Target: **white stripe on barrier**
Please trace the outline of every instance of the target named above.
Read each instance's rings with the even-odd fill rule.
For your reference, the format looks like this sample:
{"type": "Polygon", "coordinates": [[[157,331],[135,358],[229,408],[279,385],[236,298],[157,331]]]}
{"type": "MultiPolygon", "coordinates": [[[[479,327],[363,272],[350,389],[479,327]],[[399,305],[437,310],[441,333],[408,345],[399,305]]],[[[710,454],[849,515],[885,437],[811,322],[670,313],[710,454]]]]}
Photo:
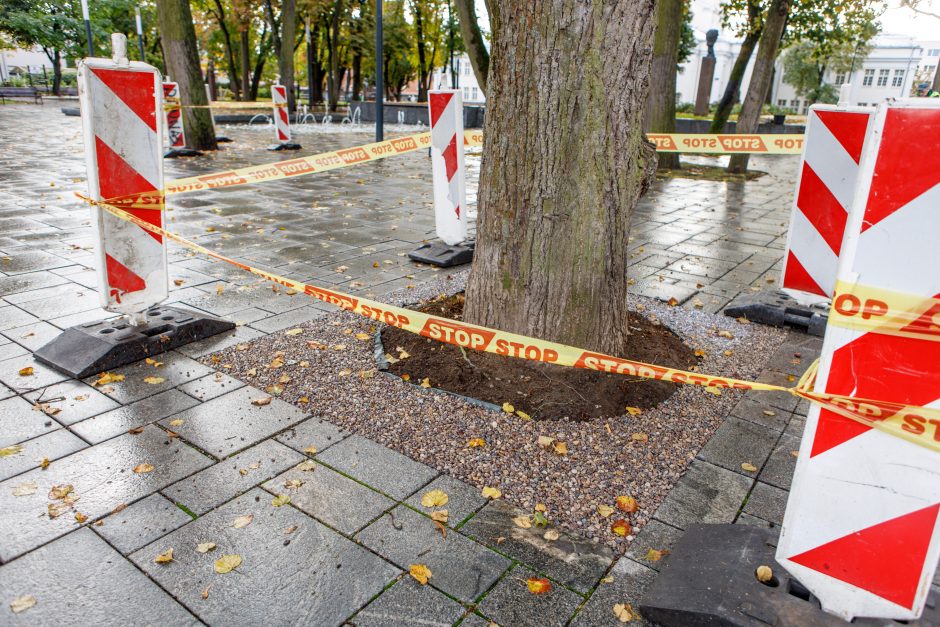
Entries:
{"type": "Polygon", "coordinates": [[[466,207],[463,113],[461,90],[431,90],[429,94],[429,117],[431,124],[431,152],[434,189],[436,233],[446,244],[457,245],[467,238],[468,223],[466,207]]]}

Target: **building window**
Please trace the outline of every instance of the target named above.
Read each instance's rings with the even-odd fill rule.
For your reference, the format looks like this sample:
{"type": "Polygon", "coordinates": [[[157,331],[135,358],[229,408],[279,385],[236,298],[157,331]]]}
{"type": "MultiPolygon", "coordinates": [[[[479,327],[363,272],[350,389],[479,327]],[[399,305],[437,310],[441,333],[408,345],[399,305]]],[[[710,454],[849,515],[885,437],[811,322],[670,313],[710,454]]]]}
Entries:
{"type": "Polygon", "coordinates": [[[940,49],[930,49],[927,56],[940,56],[940,49]]]}
{"type": "Polygon", "coordinates": [[[778,99],[777,104],[778,107],[786,107],[786,103],[787,103],[786,99],[778,99]]]}
{"type": "Polygon", "coordinates": [[[880,69],[878,76],[877,86],[882,87],[887,86],[890,70],[886,69],[880,69]]]}
{"type": "Polygon", "coordinates": [[[902,87],[905,75],[905,70],[895,70],[894,75],[892,81],[892,87],[902,87]]]}
{"type": "Polygon", "coordinates": [[[479,92],[477,87],[473,87],[471,88],[472,92],[472,96],[471,100],[475,101],[478,100],[479,96],[479,92]]]}
{"type": "Polygon", "coordinates": [[[843,72],[836,73],[834,82],[836,86],[844,85],[846,81],[846,74],[843,72]]]}
{"type": "Polygon", "coordinates": [[[795,99],[790,101],[790,107],[794,112],[798,110],[799,109],[800,101],[797,99],[795,99]]]}
{"type": "Polygon", "coordinates": [[[873,84],[874,76],[874,69],[865,69],[864,72],[863,82],[863,86],[870,86],[873,84]]]}

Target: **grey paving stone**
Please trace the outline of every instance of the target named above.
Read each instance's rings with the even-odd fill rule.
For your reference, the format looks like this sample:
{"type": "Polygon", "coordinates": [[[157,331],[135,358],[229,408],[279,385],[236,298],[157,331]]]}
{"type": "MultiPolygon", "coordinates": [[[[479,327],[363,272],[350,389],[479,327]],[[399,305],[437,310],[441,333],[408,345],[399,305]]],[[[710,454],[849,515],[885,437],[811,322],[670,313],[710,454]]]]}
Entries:
{"type": "Polygon", "coordinates": [[[550,590],[543,594],[535,595],[529,591],[527,583],[528,578],[541,578],[540,575],[522,565],[516,565],[487,595],[479,605],[478,610],[484,615],[500,624],[525,627],[558,626],[566,625],[580,604],[584,601],[583,597],[557,584],[552,584],[550,590]]]}
{"type": "Polygon", "coordinates": [[[614,556],[609,548],[558,529],[561,538],[554,541],[545,540],[543,536],[547,529],[554,528],[551,524],[546,528],[533,527],[529,529],[522,529],[513,523],[513,517],[532,514],[516,508],[500,499],[489,503],[462,527],[461,531],[496,550],[526,564],[556,580],[581,592],[586,592],[593,587],[612,563],[614,556]]]}
{"type": "Polygon", "coordinates": [[[9,298],[13,295],[39,290],[68,283],[70,280],[48,271],[40,271],[38,272],[0,277],[0,296],[9,302],[17,302],[17,300],[9,298]]]}
{"type": "Polygon", "coordinates": [[[682,529],[693,523],[728,523],[733,521],[754,480],[706,462],[695,460],[690,465],[685,474],[670,492],[655,514],[655,517],[675,527],[682,529]]]}
{"type": "MultiPolygon", "coordinates": [[[[744,396],[759,403],[768,404],[773,408],[779,409],[788,412],[792,412],[797,406],[799,402],[799,398],[787,392],[747,391],[744,396]]],[[[757,377],[757,382],[767,383],[784,387],[792,387],[796,385],[798,377],[770,370],[766,370],[757,377]]]]}
{"type": "Polygon", "coordinates": [[[428,585],[421,585],[411,577],[406,575],[346,622],[357,627],[412,627],[416,625],[431,627],[449,627],[467,612],[464,607],[428,585]]]}
{"type": "Polygon", "coordinates": [[[208,465],[210,460],[192,448],[176,440],[169,440],[157,427],[149,426],[139,435],[124,435],[94,447],[89,447],[52,463],[44,470],[33,470],[0,483],[0,511],[4,512],[4,534],[0,535],[0,560],[7,561],[77,528],[74,511],[67,511],[54,518],[48,518],[47,507],[52,502],[48,497],[51,487],[58,485],[72,485],[77,499],[73,509],[89,517],[89,522],[107,514],[119,505],[136,501],[208,465]],[[16,497],[12,495],[13,488],[24,483],[36,483],[37,489],[33,495],[16,497]],[[143,463],[150,463],[155,469],[145,473],[134,473],[133,469],[143,463]]]}
{"type": "Polygon", "coordinates": [[[603,626],[616,627],[623,625],[614,613],[612,608],[617,604],[629,604],[635,611],[636,618],[627,624],[642,626],[650,625],[639,613],[639,607],[643,594],[656,577],[657,572],[626,557],[621,557],[608,574],[614,579],[609,583],[602,583],[592,595],[571,623],[572,627],[599,627],[603,626]]]}
{"type": "Polygon", "coordinates": [[[118,403],[85,383],[75,380],[69,380],[26,394],[26,398],[32,402],[41,402],[59,410],[53,415],[56,421],[64,425],[71,425],[75,423],[118,407],[118,403]]]}
{"type": "MultiPolygon", "coordinates": [[[[13,358],[28,354],[30,352],[24,347],[12,341],[7,341],[0,346],[0,361],[4,361],[13,358]]],[[[7,337],[2,339],[7,340],[7,337]]]]}
{"type": "Polygon", "coordinates": [[[303,460],[305,457],[272,440],[265,440],[255,446],[205,469],[162,490],[163,494],[200,516],[210,510],[258,485],[303,460]]]}
{"type": "Polygon", "coordinates": [[[140,624],[144,615],[164,625],[195,625],[199,622],[183,607],[89,529],[85,528],[70,534],[0,568],[0,623],[7,625],[120,625],[140,624]],[[9,603],[12,599],[28,594],[36,598],[36,605],[19,614],[12,614],[9,603]]]}
{"type": "Polygon", "coordinates": [[[800,438],[785,434],[781,437],[760,473],[759,480],[782,489],[789,490],[798,457],[794,452],[798,453],[800,445],[800,438]]]}
{"type": "Polygon", "coordinates": [[[46,322],[38,321],[37,322],[5,331],[2,333],[7,337],[21,345],[31,352],[35,351],[54,339],[61,333],[60,329],[46,322]]]}
{"type": "Polygon", "coordinates": [[[673,547],[683,535],[682,531],[653,518],[644,526],[626,551],[625,555],[630,558],[657,571],[661,570],[668,563],[669,553],[673,547]],[[650,559],[650,550],[664,553],[657,562],[656,558],[650,559]]]}
{"type": "Polygon", "coordinates": [[[445,539],[429,519],[401,505],[390,512],[356,535],[360,542],[405,570],[412,564],[425,564],[432,572],[430,584],[448,594],[465,602],[472,602],[487,590],[511,564],[509,560],[456,532],[450,532],[445,539]]]}
{"type": "Polygon", "coordinates": [[[268,482],[263,487],[274,494],[282,493],[290,496],[292,504],[299,509],[347,535],[352,535],[367,525],[384,512],[394,507],[396,502],[377,492],[324,466],[314,462],[315,470],[301,470],[296,467],[290,469],[268,482]],[[289,482],[301,481],[300,487],[291,487],[289,482]]]}
{"type": "MultiPolygon", "coordinates": [[[[158,367],[142,361],[114,370],[112,374],[125,375],[125,380],[107,385],[105,394],[123,404],[128,404],[160,393],[186,383],[213,373],[212,369],[172,350],[153,358],[162,365],[158,367]],[[145,381],[146,377],[156,377],[164,379],[162,383],[152,384],[145,381]]],[[[86,383],[93,383],[97,378],[96,376],[85,379],[86,383]]]]}
{"type": "Polygon", "coordinates": [[[422,488],[405,502],[417,510],[427,514],[437,509],[445,509],[449,512],[448,525],[457,528],[472,514],[486,504],[487,500],[481,496],[480,490],[455,478],[442,474],[426,486],[422,488]],[[426,508],[421,503],[422,496],[428,492],[436,489],[443,490],[448,496],[448,503],[442,507],[434,508],[426,508]]]}
{"type": "Polygon", "coordinates": [[[206,401],[244,386],[244,383],[225,374],[220,372],[215,372],[180,386],[178,389],[195,398],[201,401],[206,401]]]}
{"type": "Polygon", "coordinates": [[[337,625],[384,589],[400,570],[290,506],[272,507],[270,494],[255,489],[132,554],[131,559],[166,590],[209,624],[228,624],[235,617],[244,624],[304,624],[337,625]],[[213,563],[223,555],[239,555],[243,561],[234,571],[226,574],[215,574],[213,563]],[[174,548],[174,560],[168,564],[154,564],[154,557],[169,548],[174,548]],[[234,518],[252,514],[252,523],[240,529],[233,528],[234,518]],[[214,541],[218,548],[204,554],[195,552],[197,544],[214,541]],[[202,591],[208,587],[208,598],[201,599],[202,591]],[[292,533],[284,532],[296,526],[292,533]]]}
{"type": "Polygon", "coordinates": [[[776,524],[742,512],[735,521],[735,524],[742,524],[756,526],[768,529],[774,529],[779,527],[776,524]]]}
{"type": "Polygon", "coordinates": [[[806,424],[806,417],[794,414],[787,426],[785,431],[785,435],[789,435],[797,438],[802,439],[806,424]]]}
{"type": "Polygon", "coordinates": [[[191,517],[172,502],[159,494],[153,494],[100,521],[101,525],[93,525],[93,530],[104,538],[122,554],[127,555],[191,521],[191,517]]]}
{"type": "Polygon", "coordinates": [[[61,427],[51,417],[41,411],[36,410],[29,402],[20,397],[14,397],[0,401],[0,448],[4,448],[51,432],[61,427]]]}
{"type": "Polygon", "coordinates": [[[95,291],[73,284],[62,285],[59,294],[22,303],[18,306],[41,320],[47,320],[60,317],[99,309],[99,303],[95,291]]]}
{"type": "Polygon", "coordinates": [[[760,397],[744,398],[735,405],[731,412],[732,416],[772,429],[779,432],[784,430],[791,417],[791,413],[774,407],[765,402],[760,402],[760,397]]]}
{"type": "Polygon", "coordinates": [[[748,514],[779,525],[782,523],[789,492],[761,482],[757,482],[751,492],[743,511],[748,514]]]}
{"type": "Polygon", "coordinates": [[[195,359],[253,339],[264,336],[264,334],[256,330],[246,326],[238,326],[235,330],[227,332],[196,342],[191,343],[177,348],[176,351],[180,353],[195,359]]]}
{"type": "Polygon", "coordinates": [[[76,436],[65,429],[58,429],[19,444],[20,452],[14,455],[0,457],[0,481],[4,480],[32,469],[38,467],[44,458],[53,461],[86,447],[86,443],[76,436]]]}
{"type": "Polygon", "coordinates": [[[347,437],[349,434],[330,423],[319,418],[313,417],[290,428],[276,437],[278,441],[300,452],[305,452],[312,446],[319,452],[323,452],[329,447],[347,437]]]}
{"type": "Polygon", "coordinates": [[[71,262],[52,254],[42,251],[37,250],[28,252],[19,252],[8,255],[9,260],[4,260],[0,268],[3,273],[10,275],[22,274],[66,266],[71,265],[71,262]]]}
{"type": "Polygon", "coordinates": [[[268,334],[290,328],[320,317],[327,314],[322,310],[312,306],[306,306],[301,308],[261,319],[251,323],[251,327],[268,334]]]}
{"type": "MultiPolygon", "coordinates": [[[[68,376],[35,361],[30,354],[23,355],[0,361],[0,381],[18,393],[22,393],[45,387],[67,380],[68,376]],[[26,376],[19,375],[20,370],[29,367],[33,368],[33,374],[26,376]]],[[[2,313],[0,313],[0,319],[2,319],[2,313]]]]}
{"type": "Polygon", "coordinates": [[[252,399],[269,398],[267,394],[255,388],[246,386],[161,420],[162,425],[173,430],[203,450],[220,459],[241,451],[305,419],[305,414],[299,409],[278,399],[273,399],[267,406],[252,405],[252,399]],[[183,420],[182,425],[169,425],[174,420],[183,420]]]}
{"type": "Polygon", "coordinates": [[[327,449],[324,453],[318,454],[317,459],[396,499],[403,499],[410,495],[437,475],[437,471],[372,441],[357,435],[352,435],[327,449]]]}
{"type": "Polygon", "coordinates": [[[164,392],[118,408],[72,425],[70,429],[93,444],[99,443],[145,425],[151,424],[168,416],[198,404],[197,400],[177,390],[170,389],[164,392]]]}
{"type": "Polygon", "coordinates": [[[773,449],[779,437],[778,432],[753,423],[728,416],[712,437],[699,453],[697,458],[749,477],[753,477],[755,473],[746,471],[740,466],[744,463],[749,463],[756,467],[761,468],[773,449]]]}

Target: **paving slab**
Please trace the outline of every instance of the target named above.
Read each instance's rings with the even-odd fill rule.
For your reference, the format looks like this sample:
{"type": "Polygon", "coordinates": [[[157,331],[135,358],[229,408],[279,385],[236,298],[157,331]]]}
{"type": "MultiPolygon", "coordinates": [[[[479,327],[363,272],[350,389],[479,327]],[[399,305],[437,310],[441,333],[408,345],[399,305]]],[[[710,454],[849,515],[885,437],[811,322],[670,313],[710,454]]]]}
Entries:
{"type": "MultiPolygon", "coordinates": [[[[213,373],[212,369],[192,359],[174,351],[152,357],[160,366],[152,365],[142,361],[114,370],[112,374],[125,376],[124,380],[100,387],[109,397],[123,404],[128,404],[160,393],[213,373]],[[152,377],[164,380],[158,383],[149,383],[144,379],[152,377]]],[[[99,377],[93,376],[84,380],[90,385],[99,377]]]]}
{"type": "Polygon", "coordinates": [[[773,407],[758,396],[753,398],[744,398],[738,402],[732,410],[731,415],[737,418],[751,422],[779,432],[784,430],[790,419],[792,413],[773,407]]]}
{"type": "Polygon", "coordinates": [[[445,539],[430,519],[403,506],[399,506],[357,534],[357,540],[380,555],[406,570],[413,564],[425,564],[432,572],[431,585],[449,595],[466,602],[472,602],[489,589],[511,564],[510,560],[471,540],[457,532],[449,532],[445,539]]]}
{"type": "Polygon", "coordinates": [[[185,439],[217,458],[224,458],[247,448],[305,419],[306,415],[299,409],[279,399],[273,399],[268,405],[260,406],[252,403],[253,399],[270,398],[268,394],[251,386],[246,386],[213,399],[163,419],[160,424],[178,433],[185,439]],[[176,423],[181,419],[183,424],[176,423]]]}
{"type": "Polygon", "coordinates": [[[0,401],[0,448],[4,448],[51,432],[61,427],[49,415],[35,409],[32,404],[20,397],[16,396],[0,401]]]}
{"type": "Polygon", "coordinates": [[[19,357],[23,355],[27,355],[30,351],[24,347],[14,342],[10,341],[4,337],[5,343],[0,344],[0,361],[4,361],[12,358],[19,357]]]}
{"type": "MultiPolygon", "coordinates": [[[[195,359],[253,339],[264,336],[261,332],[246,326],[238,326],[235,330],[219,334],[206,339],[195,342],[179,347],[175,351],[195,359]]],[[[228,318],[236,320],[233,315],[228,318]]]]}
{"type": "Polygon", "coordinates": [[[655,513],[655,517],[681,530],[693,523],[729,523],[733,521],[754,480],[706,462],[695,460],[690,465],[685,474],[673,488],[655,513]]]}
{"type": "Polygon", "coordinates": [[[201,401],[206,401],[244,386],[244,383],[225,374],[220,372],[216,372],[180,386],[178,389],[195,398],[201,401]]]}
{"type": "Polygon", "coordinates": [[[227,624],[235,617],[244,624],[303,624],[338,625],[384,589],[402,571],[290,506],[273,507],[270,494],[255,489],[132,554],[131,559],[161,586],[208,624],[227,624]],[[242,563],[231,573],[216,574],[213,564],[224,555],[239,555],[242,563]],[[153,558],[170,548],[174,549],[174,560],[168,564],[156,564],[153,558]],[[204,554],[196,553],[197,544],[213,541],[218,547],[204,554]],[[253,514],[251,523],[241,528],[232,526],[235,518],[253,514]],[[208,587],[207,599],[201,596],[208,587]]]}
{"type": "Polygon", "coordinates": [[[126,555],[152,542],[191,521],[191,516],[178,507],[171,501],[159,494],[153,494],[103,519],[91,527],[96,533],[104,538],[122,554],[126,555]]]}
{"type": "Polygon", "coordinates": [[[18,444],[20,450],[16,454],[0,457],[0,481],[4,480],[32,469],[38,468],[44,459],[52,461],[68,455],[88,446],[87,443],[65,429],[57,429],[46,434],[18,444]]]}
{"type": "Polygon", "coordinates": [[[405,499],[437,475],[437,471],[370,440],[357,435],[352,435],[317,455],[318,460],[398,500],[405,499]]]}
{"type": "Polygon", "coordinates": [[[668,561],[670,551],[682,536],[684,532],[661,521],[654,519],[644,525],[624,554],[637,562],[658,571],[662,569],[668,561]],[[650,551],[660,552],[657,560],[657,554],[651,554],[650,551]]]}
{"type": "Polygon", "coordinates": [[[411,507],[428,515],[435,510],[446,509],[449,515],[448,520],[448,525],[457,529],[466,519],[485,505],[488,500],[481,496],[479,489],[455,478],[445,475],[441,475],[410,497],[406,502],[411,507]],[[438,489],[448,495],[448,501],[443,507],[430,508],[424,507],[421,503],[421,499],[427,492],[438,489]]]}
{"type": "Polygon", "coordinates": [[[486,596],[478,606],[478,611],[499,624],[526,627],[545,627],[566,625],[584,598],[568,589],[556,584],[550,584],[548,592],[536,595],[529,591],[527,580],[531,578],[543,579],[541,575],[522,565],[516,565],[486,596]]]}
{"type": "Polygon", "coordinates": [[[754,423],[728,416],[697,456],[700,459],[743,475],[753,478],[754,474],[743,469],[741,464],[748,463],[758,468],[762,467],[772,451],[779,437],[778,432],[754,423]]]}
{"type": "Polygon", "coordinates": [[[39,271],[37,272],[0,277],[0,297],[2,297],[8,302],[17,302],[6,297],[18,294],[65,284],[70,280],[48,271],[39,271]]]}
{"type": "Polygon", "coordinates": [[[800,438],[783,433],[759,475],[759,480],[785,490],[789,490],[796,464],[800,445],[800,438]]]}
{"type": "Polygon", "coordinates": [[[781,526],[786,507],[788,495],[788,491],[761,482],[757,482],[751,492],[743,511],[745,513],[781,526]]]}
{"type": "MultiPolygon", "coordinates": [[[[0,361],[0,381],[18,393],[23,393],[52,385],[69,379],[68,375],[59,372],[34,360],[31,354],[27,354],[0,361]],[[25,368],[32,368],[32,373],[28,375],[20,375],[19,372],[25,368]]],[[[2,312],[0,312],[0,319],[2,319],[2,312]]]]}
{"type": "Polygon", "coordinates": [[[89,529],[82,528],[12,563],[0,567],[0,623],[7,625],[124,625],[139,624],[145,615],[155,620],[162,626],[197,625],[198,621],[182,606],[89,529]],[[23,595],[33,595],[37,604],[20,614],[12,614],[10,601],[23,595]]]}
{"type": "Polygon", "coordinates": [[[8,255],[8,259],[4,259],[0,267],[0,271],[8,275],[13,275],[29,273],[72,265],[72,262],[52,254],[38,250],[28,252],[18,252],[8,255]]]}
{"type": "Polygon", "coordinates": [[[149,426],[139,435],[126,434],[94,447],[86,448],[52,463],[44,470],[33,470],[0,483],[0,511],[4,512],[4,534],[0,535],[0,560],[5,562],[77,528],[79,524],[75,518],[75,512],[81,512],[92,521],[111,512],[115,507],[138,500],[210,464],[210,460],[194,449],[176,440],[169,439],[157,427],[149,426]],[[48,499],[51,487],[73,485],[74,511],[68,509],[52,519],[48,514],[48,506],[63,503],[48,499]],[[36,492],[26,496],[13,496],[13,488],[25,484],[35,484],[36,492]],[[132,470],[144,463],[154,466],[152,471],[137,473],[132,470]]]}
{"type": "Polygon", "coordinates": [[[384,512],[395,507],[396,503],[382,494],[320,464],[311,461],[312,466],[293,467],[262,486],[273,494],[283,493],[289,495],[294,506],[324,523],[347,535],[352,535],[373,521],[384,512]]]}
{"type": "Polygon", "coordinates": [[[449,627],[466,613],[466,608],[428,585],[422,585],[407,574],[346,622],[357,627],[413,627],[417,625],[429,627],[449,627]]]}
{"type": "Polygon", "coordinates": [[[164,495],[196,514],[201,515],[277,475],[284,470],[301,462],[304,456],[272,440],[266,440],[256,445],[200,471],[162,490],[164,495]]]}
{"type": "Polygon", "coordinates": [[[610,571],[609,575],[613,579],[608,583],[602,583],[594,592],[572,622],[572,627],[622,627],[623,624],[614,613],[613,608],[617,604],[630,605],[633,609],[635,618],[628,623],[631,627],[651,625],[641,616],[638,609],[643,595],[656,576],[658,572],[626,557],[621,557],[610,571]]]}
{"type": "Polygon", "coordinates": [[[51,407],[58,410],[53,416],[57,422],[67,426],[116,408],[120,406],[117,402],[103,394],[96,389],[80,381],[74,380],[68,380],[60,383],[28,393],[24,396],[30,401],[46,403],[51,407]]]}
{"type": "Polygon", "coordinates": [[[171,389],[158,394],[112,410],[71,425],[73,431],[91,443],[96,444],[143,426],[157,422],[167,416],[197,405],[197,400],[177,390],[171,389]]]}
{"type": "Polygon", "coordinates": [[[306,452],[313,447],[317,452],[322,452],[334,444],[349,436],[348,432],[343,431],[331,423],[319,418],[313,417],[288,429],[276,437],[277,440],[299,452],[306,452]]]}
{"type": "Polygon", "coordinates": [[[513,518],[532,514],[514,507],[501,499],[490,503],[462,526],[461,531],[496,550],[526,564],[556,580],[583,593],[593,588],[612,563],[614,556],[608,547],[594,543],[557,528],[560,538],[551,542],[543,537],[546,531],[555,528],[550,523],[548,527],[521,528],[513,522],[513,518]]]}

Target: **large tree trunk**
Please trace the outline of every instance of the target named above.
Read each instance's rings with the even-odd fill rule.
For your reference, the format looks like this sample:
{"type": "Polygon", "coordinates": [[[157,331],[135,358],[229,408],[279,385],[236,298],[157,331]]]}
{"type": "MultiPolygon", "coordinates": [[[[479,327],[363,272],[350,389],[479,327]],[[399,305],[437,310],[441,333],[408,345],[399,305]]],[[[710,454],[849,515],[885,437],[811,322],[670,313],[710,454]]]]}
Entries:
{"type": "Polygon", "coordinates": [[[249,24],[242,24],[240,31],[241,80],[242,90],[242,101],[248,101],[253,99],[250,93],[251,89],[250,77],[249,34],[248,30],[249,24]]]}
{"type": "Polygon", "coordinates": [[[278,65],[282,85],[286,87],[288,103],[288,111],[292,113],[296,112],[296,102],[294,84],[295,80],[294,51],[294,44],[296,36],[296,9],[295,0],[282,0],[281,9],[281,32],[278,65]]]}
{"type": "Polygon", "coordinates": [[[551,0],[529,3],[495,0],[489,4],[493,38],[480,184],[476,250],[467,289],[465,319],[470,322],[613,354],[623,354],[628,343],[627,302],[628,238],[631,218],[638,199],[652,179],[656,161],[654,146],[644,139],[643,124],[649,79],[654,0],[586,3],[580,0],[551,0]]]}
{"type": "Polygon", "coordinates": [[[187,146],[199,150],[216,150],[217,146],[214,130],[203,80],[189,0],[157,0],[158,23],[164,52],[167,72],[179,86],[180,97],[183,107],[183,120],[187,146]]]}
{"type": "Polygon", "coordinates": [[[751,0],[748,4],[748,25],[749,29],[744,39],[731,71],[729,79],[717,108],[710,126],[710,133],[723,133],[735,103],[740,100],[740,90],[744,75],[754,50],[760,37],[761,31],[757,24],[760,17],[760,8],[757,0],[751,0]]]}
{"type": "MultiPolygon", "coordinates": [[[[650,73],[651,77],[648,104],[648,127],[650,131],[660,133],[675,133],[677,65],[680,36],[683,20],[683,0],[658,0],[656,12],[656,24],[650,73]]],[[[658,169],[680,169],[679,153],[659,153],[658,158],[658,169]]]]}
{"type": "Polygon", "coordinates": [[[489,52],[485,45],[483,35],[478,23],[474,0],[455,0],[461,34],[466,49],[477,81],[483,94],[487,94],[487,83],[490,60],[489,52]]]}
{"type": "MultiPolygon", "coordinates": [[[[765,19],[757,53],[746,96],[736,126],[736,132],[740,134],[749,134],[757,131],[761,111],[772,82],[774,65],[785,26],[789,7],[789,0],[772,0],[765,19]]],[[[745,153],[732,155],[728,167],[728,173],[742,173],[746,171],[750,154],[745,153]]]]}

